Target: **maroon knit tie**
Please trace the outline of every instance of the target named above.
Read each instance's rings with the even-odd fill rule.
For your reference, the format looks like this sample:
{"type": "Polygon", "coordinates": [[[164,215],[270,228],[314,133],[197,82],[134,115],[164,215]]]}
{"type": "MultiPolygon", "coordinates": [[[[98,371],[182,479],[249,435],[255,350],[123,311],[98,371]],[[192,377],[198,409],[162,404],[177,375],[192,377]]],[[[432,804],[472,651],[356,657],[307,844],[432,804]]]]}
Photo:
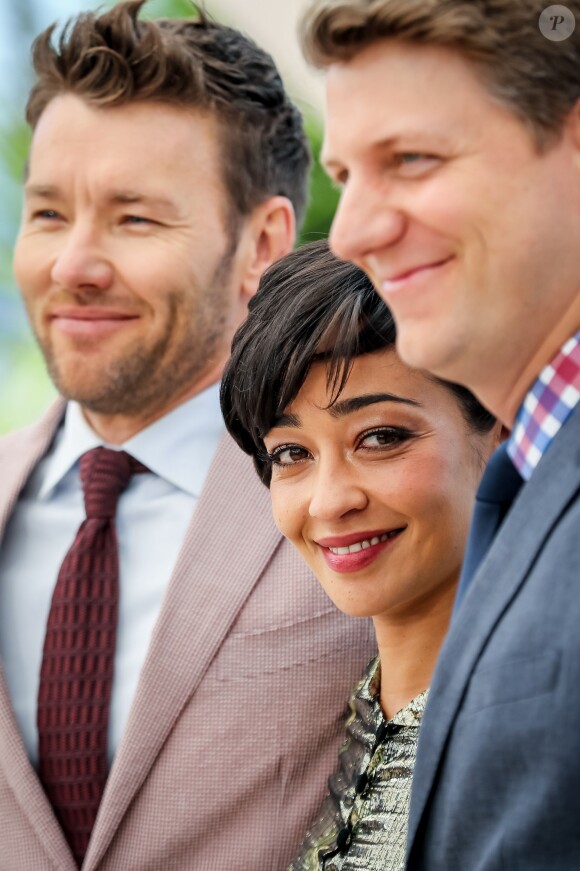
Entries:
{"type": "Polygon", "coordinates": [[[78,863],[82,864],[107,778],[107,739],[116,636],[118,604],[118,547],[114,521],[118,499],[133,474],[148,470],[125,452],[99,447],[84,454],[80,460],[80,474],[84,493],[86,516],[62,564],[54,591],[48,618],[40,676],[37,717],[39,744],[39,777],[78,863]]]}

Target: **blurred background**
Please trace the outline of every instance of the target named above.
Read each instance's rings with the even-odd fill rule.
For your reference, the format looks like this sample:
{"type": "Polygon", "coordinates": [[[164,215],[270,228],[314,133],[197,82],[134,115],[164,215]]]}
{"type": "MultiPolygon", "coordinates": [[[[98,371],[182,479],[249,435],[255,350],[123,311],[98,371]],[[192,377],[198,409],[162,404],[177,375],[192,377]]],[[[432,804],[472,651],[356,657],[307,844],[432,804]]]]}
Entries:
{"type": "MultiPolygon", "coordinates": [[[[0,0],[0,201],[2,205],[0,212],[0,434],[32,422],[52,400],[54,391],[46,375],[42,359],[33,341],[11,272],[11,256],[20,216],[22,175],[29,143],[29,133],[23,119],[23,108],[31,82],[29,55],[33,37],[55,20],[61,22],[83,10],[112,6],[112,2],[99,3],[88,0],[0,0]]],[[[301,56],[296,35],[298,18],[308,0],[205,0],[205,6],[216,19],[236,27],[253,38],[274,56],[289,91],[304,114],[315,158],[311,182],[310,206],[298,243],[326,236],[336,204],[337,194],[329,185],[317,161],[322,135],[322,81],[319,75],[308,69],[301,56]]],[[[192,14],[193,4],[187,0],[150,0],[142,14],[148,17],[178,17],[192,14]]]]}

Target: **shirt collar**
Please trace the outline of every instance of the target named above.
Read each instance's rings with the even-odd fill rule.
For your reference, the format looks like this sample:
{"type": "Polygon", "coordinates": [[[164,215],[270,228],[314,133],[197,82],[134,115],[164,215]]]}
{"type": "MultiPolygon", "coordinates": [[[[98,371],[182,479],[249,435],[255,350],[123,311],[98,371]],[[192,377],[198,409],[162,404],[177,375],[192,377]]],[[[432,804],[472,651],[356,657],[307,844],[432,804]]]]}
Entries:
{"type": "Polygon", "coordinates": [[[99,446],[125,450],[145,465],[155,474],[195,497],[199,497],[217,445],[224,431],[224,425],[219,406],[219,383],[213,385],[182,404],[119,446],[109,445],[95,433],[86,420],[79,404],[72,401],[68,403],[63,424],[56,440],[44,480],[39,492],[39,498],[48,498],[55,488],[85,452],[99,446]]]}
{"type": "MultiPolygon", "coordinates": [[[[377,716],[376,720],[377,726],[384,722],[387,722],[380,705],[381,664],[379,655],[369,665],[365,676],[359,685],[358,696],[371,704],[374,708],[377,716]]],[[[414,726],[419,724],[426,704],[429,690],[427,689],[417,695],[395,714],[389,722],[401,726],[414,726]]]]}
{"type": "Polygon", "coordinates": [[[506,450],[524,481],[528,481],[543,456],[562,427],[578,405],[580,398],[580,331],[565,343],[547,366],[543,369],[527,394],[517,416],[506,450]]]}

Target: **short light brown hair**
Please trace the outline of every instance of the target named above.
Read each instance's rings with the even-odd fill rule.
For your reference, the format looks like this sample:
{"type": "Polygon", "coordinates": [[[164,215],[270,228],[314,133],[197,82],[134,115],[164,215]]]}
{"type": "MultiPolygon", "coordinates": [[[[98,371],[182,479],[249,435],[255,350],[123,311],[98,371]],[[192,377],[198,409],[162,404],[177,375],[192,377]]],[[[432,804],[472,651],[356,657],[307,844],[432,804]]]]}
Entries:
{"type": "Polygon", "coordinates": [[[566,116],[580,97],[580,0],[567,0],[566,5],[578,20],[574,33],[566,40],[555,42],[544,37],[539,28],[539,17],[548,4],[546,0],[316,0],[303,17],[301,31],[303,50],[308,60],[321,69],[334,63],[347,61],[374,42],[384,39],[397,39],[415,44],[432,45],[455,50],[477,67],[482,81],[490,93],[527,124],[539,146],[546,144],[559,134],[566,116]]]}
{"type": "Polygon", "coordinates": [[[212,113],[218,122],[224,179],[233,210],[242,218],[270,196],[283,195],[290,198],[299,221],[306,205],[309,162],[309,149],[300,112],[289,99],[273,59],[242,33],[214,21],[202,12],[197,18],[149,21],[137,18],[145,0],[128,0],[101,14],[86,12],[70,19],[55,42],[55,24],[36,37],[32,52],[36,80],[26,106],[26,119],[34,129],[47,104],[56,96],[69,92],[98,107],[113,107],[132,102],[162,102],[212,113]]]}

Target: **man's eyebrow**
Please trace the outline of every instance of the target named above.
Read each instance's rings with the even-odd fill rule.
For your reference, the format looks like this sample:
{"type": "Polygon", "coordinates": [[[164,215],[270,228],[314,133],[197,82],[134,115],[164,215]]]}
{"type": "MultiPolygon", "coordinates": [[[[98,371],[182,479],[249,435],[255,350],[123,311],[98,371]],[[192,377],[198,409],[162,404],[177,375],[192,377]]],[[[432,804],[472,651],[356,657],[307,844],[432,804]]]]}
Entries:
{"type": "Polygon", "coordinates": [[[55,186],[42,184],[26,183],[24,188],[26,196],[43,198],[62,199],[62,192],[55,186]]]}
{"type": "MultiPolygon", "coordinates": [[[[390,393],[372,393],[337,401],[331,406],[327,410],[333,417],[338,418],[346,416],[359,410],[375,404],[387,402],[410,405],[414,407],[421,407],[421,403],[416,400],[390,393]]],[[[282,427],[299,428],[302,424],[298,415],[285,413],[277,417],[272,425],[272,429],[282,427]]]]}
{"type": "Polygon", "coordinates": [[[450,137],[443,132],[432,130],[410,128],[406,129],[403,128],[393,135],[378,139],[369,146],[374,150],[382,150],[397,147],[421,148],[423,147],[427,149],[440,147],[450,144],[450,137]]]}
{"type": "Polygon", "coordinates": [[[170,209],[175,211],[175,205],[169,198],[132,190],[115,190],[110,193],[107,200],[114,204],[129,205],[135,204],[154,205],[170,209]]]}
{"type": "MultiPolygon", "coordinates": [[[[131,190],[113,190],[107,195],[106,200],[113,205],[126,205],[139,204],[159,206],[165,208],[169,211],[176,211],[175,204],[168,198],[131,190]]],[[[55,185],[31,183],[26,183],[25,188],[26,196],[47,199],[55,199],[59,200],[63,198],[62,191],[55,185]]]]}
{"type": "Polygon", "coordinates": [[[420,407],[421,403],[413,399],[389,393],[375,393],[373,394],[367,394],[338,401],[328,408],[329,413],[336,418],[344,417],[359,410],[375,404],[387,402],[393,403],[410,405],[414,407],[420,407]]]}
{"type": "MultiPolygon", "coordinates": [[[[370,143],[365,149],[370,152],[380,152],[397,148],[403,148],[407,150],[428,151],[441,148],[449,148],[453,141],[444,133],[410,128],[402,129],[394,134],[386,136],[370,143]]],[[[327,171],[334,170],[334,171],[344,169],[342,161],[326,150],[324,144],[320,156],[320,162],[327,171]]]]}

